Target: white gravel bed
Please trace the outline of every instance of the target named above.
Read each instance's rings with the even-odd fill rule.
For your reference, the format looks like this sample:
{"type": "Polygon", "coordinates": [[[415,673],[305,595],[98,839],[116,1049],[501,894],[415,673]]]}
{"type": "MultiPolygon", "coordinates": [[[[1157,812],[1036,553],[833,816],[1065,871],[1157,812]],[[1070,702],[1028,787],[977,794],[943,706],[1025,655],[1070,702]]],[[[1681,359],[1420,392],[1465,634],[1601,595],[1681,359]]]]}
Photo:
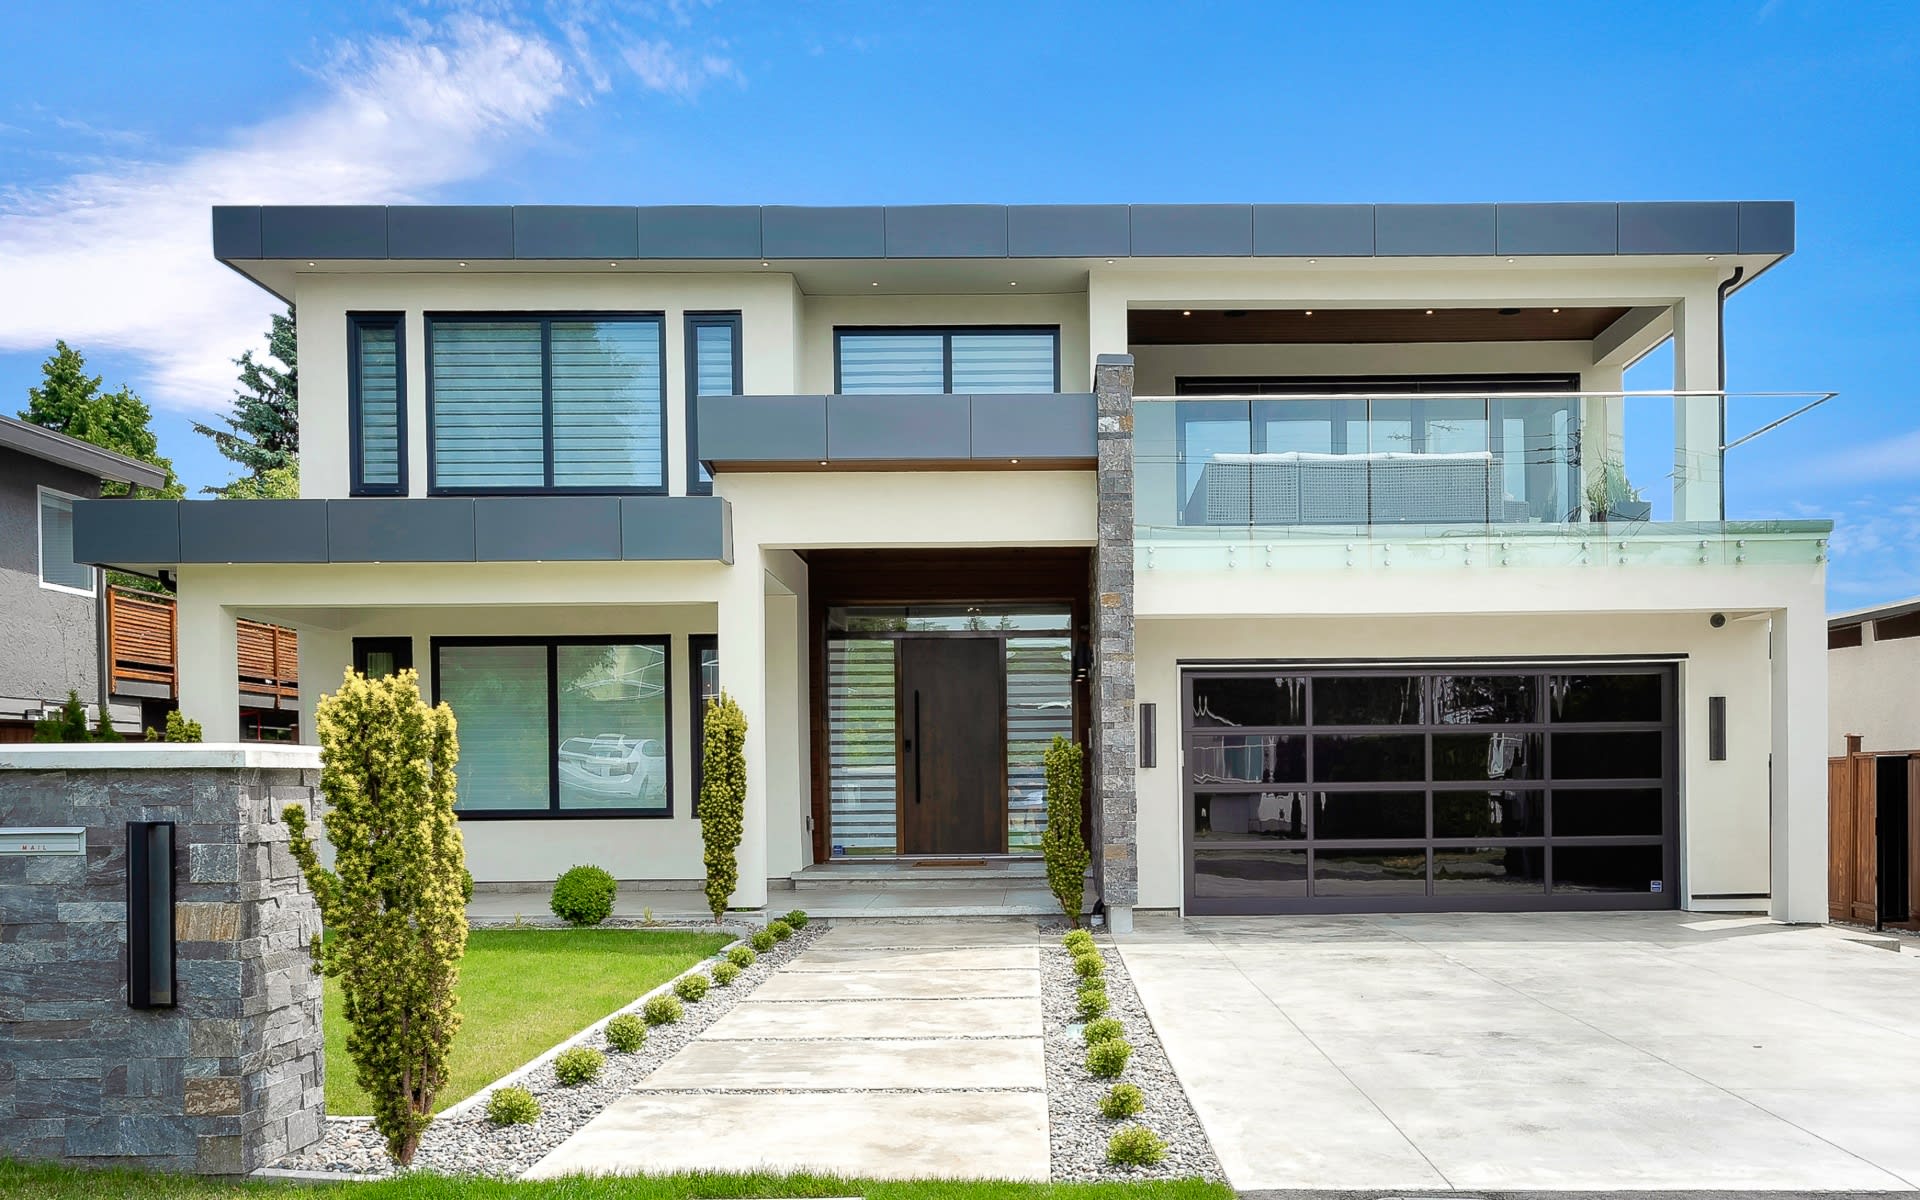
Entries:
{"type": "MultiPolygon", "coordinates": [[[[608,1049],[601,1031],[604,1019],[543,1054],[529,1066],[479,1092],[472,1099],[452,1106],[427,1129],[412,1165],[415,1170],[516,1178],[627,1092],[799,954],[824,930],[824,923],[816,922],[761,956],[728,987],[712,986],[703,1000],[685,1005],[685,1017],[675,1024],[652,1027],[640,1052],[625,1055],[608,1049]],[[527,1088],[539,1101],[542,1116],[531,1125],[497,1127],[484,1117],[486,1096],[507,1080],[527,1088]],[[605,1052],[606,1066],[597,1080],[577,1087],[562,1087],[555,1079],[550,1059],[561,1047],[585,1043],[605,1052]]],[[[367,1117],[328,1118],[321,1141],[272,1165],[279,1170],[314,1171],[340,1175],[390,1175],[398,1172],[367,1117]]],[[[649,996],[671,992],[671,980],[619,1011],[637,1013],[649,996]]],[[[687,971],[709,973],[716,959],[708,959],[687,971]]],[[[353,1069],[345,1063],[329,1065],[334,1069],[353,1069]]]]}
{"type": "Polygon", "coordinates": [[[1041,976],[1052,1181],[1129,1181],[1197,1177],[1224,1182],[1224,1174],[1207,1137],[1167,1059],[1118,953],[1102,933],[1094,935],[1104,962],[1110,1016],[1120,1020],[1133,1051],[1123,1074],[1115,1081],[1096,1077],[1086,1070],[1082,1023],[1076,1009],[1078,984],[1070,952],[1059,943],[1065,928],[1048,928],[1041,946],[1041,976]],[[1134,1122],[1150,1128],[1168,1144],[1165,1159],[1154,1167],[1115,1166],[1106,1162],[1107,1143],[1115,1130],[1134,1122]],[[1135,1117],[1114,1121],[1100,1115],[1099,1101],[1113,1084],[1131,1082],[1144,1093],[1144,1109],[1135,1117]]]}

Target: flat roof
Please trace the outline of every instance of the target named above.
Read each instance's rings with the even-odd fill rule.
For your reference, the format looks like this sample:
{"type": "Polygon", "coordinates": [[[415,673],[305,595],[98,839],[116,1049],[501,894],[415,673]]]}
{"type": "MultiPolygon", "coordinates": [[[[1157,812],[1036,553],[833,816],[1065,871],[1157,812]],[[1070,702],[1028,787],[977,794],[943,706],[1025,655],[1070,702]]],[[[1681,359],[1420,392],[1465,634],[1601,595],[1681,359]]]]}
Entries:
{"type": "Polygon", "coordinates": [[[1160,204],[847,206],[216,206],[211,213],[215,257],[226,262],[274,260],[567,260],[1073,259],[1219,257],[1301,258],[1738,255],[1785,256],[1794,250],[1795,209],[1792,201],[1410,204],[1160,204]]]}
{"type": "Polygon", "coordinates": [[[86,473],[100,479],[157,489],[166,486],[165,472],[149,464],[16,418],[0,416],[0,445],[45,461],[86,473]]]}
{"type": "Polygon", "coordinates": [[[1829,629],[1865,624],[1871,621],[1890,619],[1920,611],[1920,596],[1873,608],[1861,609],[1834,615],[1829,618],[1829,629]]]}

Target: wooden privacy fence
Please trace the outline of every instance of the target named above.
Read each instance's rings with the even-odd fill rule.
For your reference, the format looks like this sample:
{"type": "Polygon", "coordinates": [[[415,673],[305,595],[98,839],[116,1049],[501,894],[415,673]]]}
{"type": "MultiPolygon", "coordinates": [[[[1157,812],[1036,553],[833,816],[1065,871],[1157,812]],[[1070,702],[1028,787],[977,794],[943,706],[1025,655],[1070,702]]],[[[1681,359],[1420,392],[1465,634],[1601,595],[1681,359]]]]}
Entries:
{"type": "MultiPolygon", "coordinates": [[[[115,587],[108,590],[108,630],[113,692],[124,693],[123,684],[162,685],[168,697],[178,696],[177,619],[174,596],[115,587]]],[[[271,699],[273,707],[298,698],[298,635],[291,629],[241,618],[237,623],[237,672],[242,693],[271,699]]]]}
{"type": "Polygon", "coordinates": [[[1860,735],[1847,735],[1847,754],[1829,759],[1829,919],[1870,925],[1883,922],[1905,928],[1920,928],[1920,830],[1920,751],[1864,752],[1860,735]]]}

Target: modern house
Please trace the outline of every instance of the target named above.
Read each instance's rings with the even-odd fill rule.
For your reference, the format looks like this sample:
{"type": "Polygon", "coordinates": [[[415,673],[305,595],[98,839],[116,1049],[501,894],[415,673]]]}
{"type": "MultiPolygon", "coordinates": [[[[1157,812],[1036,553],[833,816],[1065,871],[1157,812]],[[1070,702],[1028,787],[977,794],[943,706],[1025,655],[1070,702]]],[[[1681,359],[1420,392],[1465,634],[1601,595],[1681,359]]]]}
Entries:
{"type": "Polygon", "coordinates": [[[76,534],[85,560],[178,575],[181,703],[215,741],[236,735],[233,670],[239,619],[297,628],[311,690],[343,670],[413,667],[460,720],[460,807],[470,868],[481,882],[541,882],[582,861],[638,882],[698,880],[697,750],[702,699],[723,687],[746,711],[749,788],[737,904],[864,864],[989,864],[1035,854],[1046,811],[1040,752],[1058,734],[1091,749],[1086,814],[1099,899],[1118,928],[1139,908],[1195,913],[1682,908],[1825,920],[1825,522],[1737,522],[1723,509],[1722,460],[1742,412],[1723,386],[1723,302],[1793,251],[1791,203],[1458,204],[851,207],[222,207],[213,211],[214,256],[299,309],[303,448],[301,500],[79,505],[76,534]],[[1627,395],[1623,369],[1671,340],[1671,390],[1627,395]]]}
{"type": "Polygon", "coordinates": [[[1847,735],[1858,735],[1868,752],[1920,750],[1920,646],[1920,596],[1893,604],[1839,614],[1828,619],[1830,692],[1828,753],[1837,756],[1847,753],[1847,735]]]}
{"type": "Polygon", "coordinates": [[[76,501],[99,496],[103,480],[155,488],[165,485],[165,474],[150,465],[15,418],[0,416],[0,742],[31,741],[35,723],[63,705],[72,691],[88,704],[90,721],[104,704],[114,725],[123,733],[140,732],[139,705],[114,702],[104,684],[106,590],[100,569],[74,556],[73,511],[76,501]]]}

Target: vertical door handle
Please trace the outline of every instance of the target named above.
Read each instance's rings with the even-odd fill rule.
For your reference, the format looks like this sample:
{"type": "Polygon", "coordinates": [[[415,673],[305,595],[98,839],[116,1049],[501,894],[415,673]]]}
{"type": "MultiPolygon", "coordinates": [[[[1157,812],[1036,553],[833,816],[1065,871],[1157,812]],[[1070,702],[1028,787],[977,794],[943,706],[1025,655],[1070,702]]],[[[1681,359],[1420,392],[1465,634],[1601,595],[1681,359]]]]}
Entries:
{"type": "Polygon", "coordinates": [[[920,691],[915,688],[913,696],[912,731],[915,748],[912,753],[913,761],[913,779],[914,801],[917,806],[921,801],[921,753],[919,748],[921,740],[920,731],[920,691]]]}

